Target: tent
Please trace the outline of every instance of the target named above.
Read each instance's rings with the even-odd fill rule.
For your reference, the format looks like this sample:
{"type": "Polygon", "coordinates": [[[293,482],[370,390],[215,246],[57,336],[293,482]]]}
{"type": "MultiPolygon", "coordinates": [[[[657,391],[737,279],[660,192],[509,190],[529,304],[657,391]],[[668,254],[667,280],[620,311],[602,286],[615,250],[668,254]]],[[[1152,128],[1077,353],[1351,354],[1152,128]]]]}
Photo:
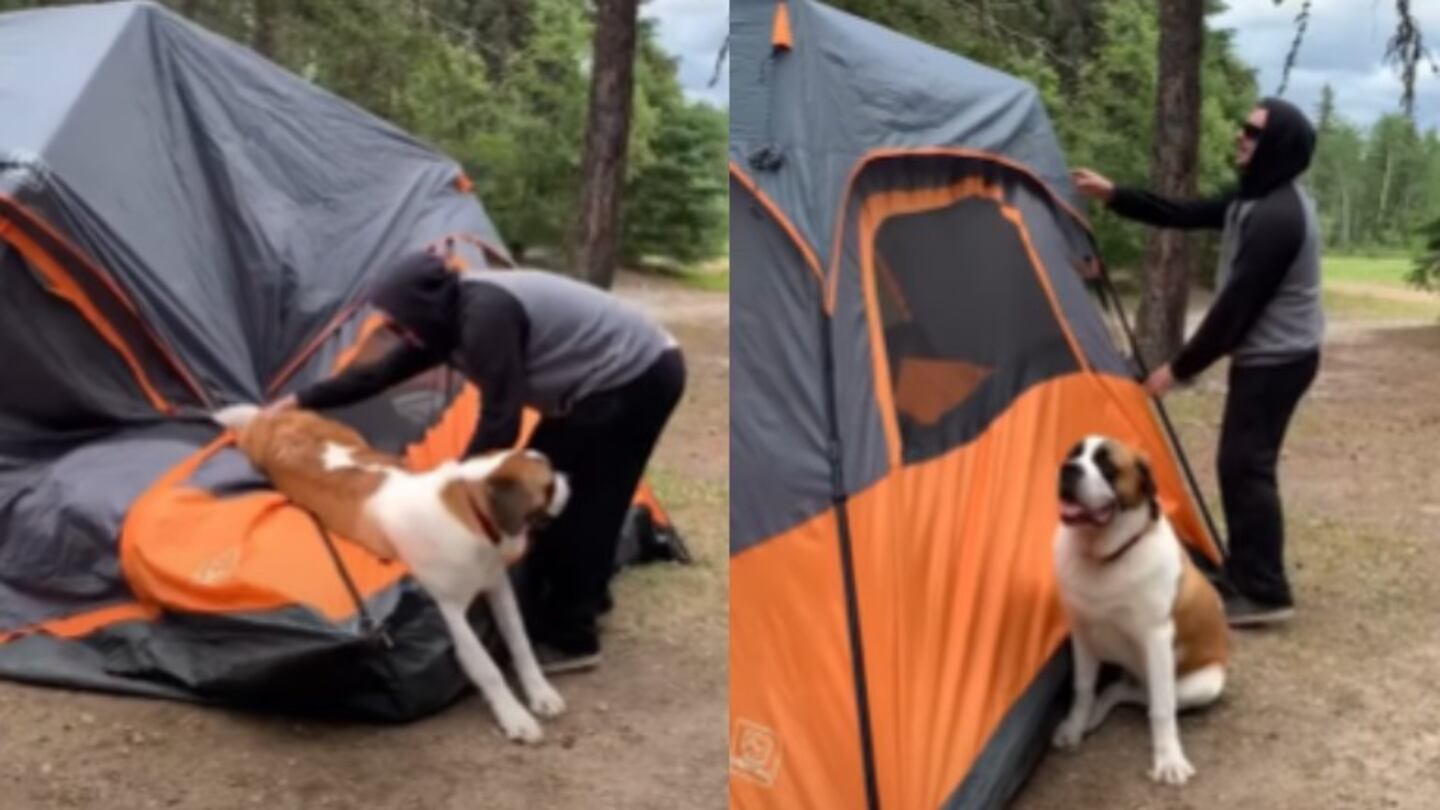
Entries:
{"type": "MultiPolygon", "coordinates": [[[[459,166],[414,137],[153,3],[110,3],[0,14],[0,343],[5,358],[0,386],[0,677],[86,689],[385,720],[409,719],[442,708],[467,688],[436,610],[397,564],[384,564],[357,545],[323,536],[307,515],[273,492],[206,416],[218,404],[265,401],[382,351],[394,339],[362,301],[366,288],[402,254],[431,244],[447,249],[457,267],[504,269],[512,264],[502,240],[459,166]]],[[[422,469],[458,455],[468,441],[481,405],[478,391],[437,370],[334,415],[422,469]]]]}
{"type": "Polygon", "coordinates": [[[734,808],[991,808],[1005,805],[1036,762],[1068,697],[1068,645],[1051,566],[1059,464],[1080,436],[1097,431],[1139,444],[1152,457],[1164,509],[1201,559],[1219,555],[1167,435],[1085,279],[1102,270],[1048,117],[1033,86],[811,0],[735,0],[731,4],[732,431],[731,436],[731,795],[734,808]]]}

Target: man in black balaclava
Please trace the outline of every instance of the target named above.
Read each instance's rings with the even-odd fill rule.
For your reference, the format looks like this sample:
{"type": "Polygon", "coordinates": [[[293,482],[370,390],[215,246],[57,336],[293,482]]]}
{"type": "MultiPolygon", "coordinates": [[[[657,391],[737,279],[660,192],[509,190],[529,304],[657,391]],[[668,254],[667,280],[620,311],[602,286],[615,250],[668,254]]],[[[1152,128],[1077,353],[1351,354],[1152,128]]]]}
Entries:
{"type": "Polygon", "coordinates": [[[529,444],[569,476],[573,497],[555,522],[537,534],[524,561],[517,592],[541,665],[550,673],[594,667],[600,660],[598,617],[606,608],[608,586],[623,523],[651,453],[683,393],[686,374],[681,348],[665,330],[632,305],[594,287],[553,273],[522,269],[456,273],[437,254],[418,252],[404,258],[368,298],[404,341],[388,354],[283,399],[271,407],[335,408],[361,401],[434,366],[450,365],[481,390],[481,418],[464,456],[513,447],[520,435],[524,407],[534,408],[543,418],[529,444]]]}
{"type": "Polygon", "coordinates": [[[1145,386],[1152,395],[1163,396],[1176,383],[1191,380],[1224,355],[1231,356],[1229,383],[1218,453],[1218,471],[1230,538],[1230,555],[1226,563],[1226,609],[1232,626],[1260,625],[1284,621],[1293,613],[1293,599],[1283,566],[1284,528],[1276,471],[1282,443],[1296,406],[1317,375],[1325,325],[1321,303],[1320,244],[1313,202],[1298,181],[1314,154],[1315,132],[1303,113],[1286,101],[1266,98],[1251,111],[1236,138],[1239,189],[1214,199],[1173,201],[1136,189],[1118,188],[1105,177],[1081,168],[1072,177],[1081,195],[1102,201],[1122,216],[1158,227],[1222,230],[1216,299],[1197,330],[1177,355],[1152,373],[1145,386]]]}

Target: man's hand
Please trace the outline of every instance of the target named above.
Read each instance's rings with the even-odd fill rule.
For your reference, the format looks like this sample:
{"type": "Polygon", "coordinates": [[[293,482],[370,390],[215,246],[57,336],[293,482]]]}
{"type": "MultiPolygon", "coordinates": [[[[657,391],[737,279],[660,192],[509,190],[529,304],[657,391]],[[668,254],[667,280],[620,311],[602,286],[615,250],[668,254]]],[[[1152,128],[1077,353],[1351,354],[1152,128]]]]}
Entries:
{"type": "Polygon", "coordinates": [[[1114,184],[1106,177],[1089,169],[1081,168],[1072,171],[1071,178],[1079,193],[1086,198],[1109,202],[1114,194],[1114,184]]]}
{"type": "Polygon", "coordinates": [[[267,414],[273,414],[298,407],[298,402],[296,394],[290,394],[268,405],[262,411],[267,414]]]}
{"type": "Polygon", "coordinates": [[[1158,398],[1165,396],[1175,384],[1175,380],[1170,365],[1166,363],[1154,371],[1145,382],[1145,387],[1148,393],[1158,398]]]}

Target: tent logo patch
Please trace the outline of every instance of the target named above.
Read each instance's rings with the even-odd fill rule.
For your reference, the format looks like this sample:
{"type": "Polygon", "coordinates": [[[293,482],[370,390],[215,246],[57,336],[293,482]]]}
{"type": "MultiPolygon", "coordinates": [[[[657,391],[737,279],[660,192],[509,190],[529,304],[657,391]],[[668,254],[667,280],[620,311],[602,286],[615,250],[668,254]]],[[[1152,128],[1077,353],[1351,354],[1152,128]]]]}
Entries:
{"type": "Polygon", "coordinates": [[[232,546],[221,553],[197,566],[192,575],[193,582],[200,585],[214,585],[231,577],[240,562],[240,550],[238,546],[232,546]]]}
{"type": "Polygon", "coordinates": [[[772,729],[741,718],[737,723],[733,738],[730,765],[731,774],[746,778],[766,787],[774,786],[781,762],[781,753],[778,738],[772,729]]]}

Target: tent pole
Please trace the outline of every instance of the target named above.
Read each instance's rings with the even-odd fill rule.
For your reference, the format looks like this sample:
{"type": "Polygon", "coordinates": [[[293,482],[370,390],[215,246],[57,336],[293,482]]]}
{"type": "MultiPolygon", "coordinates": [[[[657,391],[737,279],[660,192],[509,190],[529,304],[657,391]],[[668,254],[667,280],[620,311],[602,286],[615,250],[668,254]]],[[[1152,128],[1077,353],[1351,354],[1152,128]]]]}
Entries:
{"type": "Polygon", "coordinates": [[[846,606],[847,627],[851,658],[867,810],[881,810],[873,746],[873,736],[868,694],[868,682],[861,628],[860,612],[854,568],[854,557],[848,507],[848,495],[845,484],[843,446],[839,431],[834,350],[831,332],[832,323],[822,306],[819,317],[826,391],[827,418],[829,423],[828,450],[831,477],[831,507],[836,517],[840,563],[846,606]]]}
{"type": "MultiPolygon", "coordinates": [[[[1228,557],[1228,545],[1220,534],[1177,432],[1161,399],[1152,395],[1151,399],[1158,411],[1164,428],[1180,462],[1188,483],[1200,508],[1201,514],[1222,558],[1228,557]]],[[[1150,372],[1138,348],[1138,342],[1126,316],[1124,307],[1108,271],[1102,264],[1099,273],[1102,289],[1109,294],[1126,336],[1134,359],[1141,373],[1142,381],[1149,376],[1150,372]]]]}

